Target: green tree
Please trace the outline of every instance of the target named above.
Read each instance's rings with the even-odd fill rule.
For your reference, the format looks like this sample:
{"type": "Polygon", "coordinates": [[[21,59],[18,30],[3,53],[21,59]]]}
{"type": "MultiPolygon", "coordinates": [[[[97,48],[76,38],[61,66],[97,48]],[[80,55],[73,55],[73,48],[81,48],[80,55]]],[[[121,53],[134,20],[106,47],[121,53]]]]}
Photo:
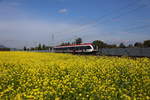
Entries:
{"type": "Polygon", "coordinates": [[[106,47],[106,43],[102,42],[104,41],[98,40],[96,40],[92,42],[94,46],[95,49],[105,48],[106,47]]]}
{"type": "Polygon", "coordinates": [[[133,46],[134,45],[130,44],[129,43],[128,48],[133,48],[133,46]]]}
{"type": "Polygon", "coordinates": [[[60,46],[65,46],[65,43],[61,43],[60,46]]]}
{"type": "Polygon", "coordinates": [[[145,48],[146,47],[150,47],[150,40],[145,40],[143,44],[145,48]]]}
{"type": "Polygon", "coordinates": [[[25,45],[23,49],[25,52],[27,49],[25,45]]]}
{"type": "Polygon", "coordinates": [[[42,46],[43,51],[44,50],[46,50],[46,47],[44,43],[42,46]]]}
{"type": "Polygon", "coordinates": [[[39,50],[43,49],[42,48],[41,44],[39,42],[38,49],[39,50]]]}
{"type": "Polygon", "coordinates": [[[134,47],[139,47],[139,48],[143,47],[143,44],[139,42],[136,42],[134,45],[134,47]]]}
{"type": "Polygon", "coordinates": [[[110,48],[117,48],[117,45],[115,44],[106,44],[105,47],[110,48]]]}
{"type": "Polygon", "coordinates": [[[36,49],[33,47],[31,47],[30,50],[32,50],[32,51],[36,49]]]}
{"type": "Polygon", "coordinates": [[[119,47],[122,48],[126,48],[126,46],[122,43],[120,43],[119,47]]]}
{"type": "Polygon", "coordinates": [[[62,42],[60,46],[65,46],[70,45],[70,42],[64,42],[63,44],[62,42]]]}
{"type": "Polygon", "coordinates": [[[79,38],[75,39],[75,44],[81,44],[82,42],[82,38],[79,38]]]}
{"type": "Polygon", "coordinates": [[[67,45],[70,45],[70,42],[67,42],[67,45]]]}

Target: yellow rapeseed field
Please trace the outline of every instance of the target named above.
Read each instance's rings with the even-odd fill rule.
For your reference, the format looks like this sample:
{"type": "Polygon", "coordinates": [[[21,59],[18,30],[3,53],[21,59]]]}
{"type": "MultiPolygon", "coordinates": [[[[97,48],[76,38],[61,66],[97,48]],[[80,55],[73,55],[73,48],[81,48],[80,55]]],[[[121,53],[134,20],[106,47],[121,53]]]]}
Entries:
{"type": "Polygon", "coordinates": [[[112,57],[84,56],[80,56],[68,54],[46,53],[24,52],[0,52],[0,99],[5,100],[40,100],[67,100],[116,100],[134,100],[138,99],[143,100],[150,100],[150,58],[136,58],[136,59],[124,57],[112,57]]]}

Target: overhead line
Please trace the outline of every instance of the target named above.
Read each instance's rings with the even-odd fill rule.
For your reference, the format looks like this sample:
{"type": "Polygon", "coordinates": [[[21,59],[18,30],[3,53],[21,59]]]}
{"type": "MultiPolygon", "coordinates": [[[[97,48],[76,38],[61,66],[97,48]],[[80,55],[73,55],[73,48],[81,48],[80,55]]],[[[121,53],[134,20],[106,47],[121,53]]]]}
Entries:
{"type": "Polygon", "coordinates": [[[150,28],[150,24],[147,25],[137,26],[131,28],[125,29],[123,30],[130,31],[134,30],[137,29],[135,30],[139,29],[137,30],[141,29],[150,28]]]}
{"type": "MultiPolygon", "coordinates": [[[[112,13],[108,13],[101,16],[95,20],[92,21],[87,24],[83,24],[78,26],[81,27],[80,30],[83,26],[83,29],[85,26],[85,28],[90,25],[93,24],[97,23],[105,18],[110,16],[110,14],[113,14],[113,11],[110,12],[112,13]]],[[[119,10],[119,12],[123,10],[121,9],[127,9],[133,6],[137,1],[138,0],[134,0],[134,2],[127,4],[127,5],[116,10],[118,12],[119,10]]],[[[61,32],[63,31],[57,32],[55,33],[61,33],[66,32],[66,30],[69,31],[71,30],[66,29],[65,31],[61,32]]],[[[74,30],[73,29],[73,31],[74,31],[74,30]]]]}
{"type": "MultiPolygon", "coordinates": [[[[81,28],[73,32],[69,32],[72,33],[85,31],[87,31],[83,29],[87,29],[87,28],[92,26],[93,27],[97,25],[98,24],[100,24],[99,20],[100,21],[104,18],[105,18],[109,15],[111,14],[107,14],[101,17],[97,20],[93,21],[90,23],[85,25],[81,25],[81,28]]],[[[142,5],[138,7],[125,13],[122,13],[122,12],[118,15],[116,16],[111,18],[111,19],[118,18],[122,17],[122,15],[132,13],[130,12],[134,12],[138,10],[139,9],[147,7],[146,5],[142,5]]],[[[122,9],[126,9],[130,7],[132,5],[136,3],[131,3],[127,5],[128,6],[123,7],[122,6],[120,10],[119,8],[119,12],[123,10],[122,9]]],[[[108,20],[107,22],[109,22],[108,20]]]]}
{"type": "MultiPolygon", "coordinates": [[[[145,6],[147,5],[142,5],[134,9],[127,12],[128,13],[123,13],[114,17],[113,16],[110,20],[109,18],[109,21],[105,22],[106,23],[110,22],[111,20],[115,18],[119,18],[126,14],[130,14],[129,13],[137,11],[139,9],[147,7],[145,6]]],[[[88,30],[88,27],[83,28],[85,29],[78,30],[75,32],[83,32],[84,31],[85,32],[87,28],[88,30]]],[[[89,26],[94,28],[94,26],[99,25],[97,24],[101,24],[98,22],[89,26]]],[[[73,33],[72,31],[71,33],[73,33]]]]}

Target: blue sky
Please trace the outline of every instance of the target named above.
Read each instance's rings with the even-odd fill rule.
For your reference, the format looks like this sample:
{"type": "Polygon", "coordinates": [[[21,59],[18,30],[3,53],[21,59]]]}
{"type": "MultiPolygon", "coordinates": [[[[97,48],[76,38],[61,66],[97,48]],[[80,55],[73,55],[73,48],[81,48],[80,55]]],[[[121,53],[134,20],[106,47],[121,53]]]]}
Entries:
{"type": "Polygon", "coordinates": [[[56,45],[62,42],[68,41],[72,41],[78,37],[82,37],[84,42],[91,42],[94,40],[102,40],[108,43],[117,43],[117,44],[122,42],[126,44],[132,43],[145,40],[150,39],[150,0],[0,0],[0,43],[10,47],[22,48],[24,46],[28,46],[28,47],[42,43],[49,45],[56,45]],[[54,36],[54,42],[52,42],[52,33],[54,36]]]}

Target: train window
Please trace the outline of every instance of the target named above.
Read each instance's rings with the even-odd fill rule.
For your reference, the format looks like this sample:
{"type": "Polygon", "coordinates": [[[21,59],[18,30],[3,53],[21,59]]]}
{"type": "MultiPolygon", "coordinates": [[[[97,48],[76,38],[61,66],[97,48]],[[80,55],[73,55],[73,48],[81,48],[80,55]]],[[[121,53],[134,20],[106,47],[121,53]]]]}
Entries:
{"type": "Polygon", "coordinates": [[[87,49],[91,49],[91,47],[89,46],[80,46],[80,50],[87,49]]]}
{"type": "Polygon", "coordinates": [[[80,47],[75,47],[75,50],[80,50],[80,47]]]}
{"type": "Polygon", "coordinates": [[[77,47],[74,47],[74,50],[77,50],[77,47]]]}
{"type": "Polygon", "coordinates": [[[83,46],[81,46],[80,45],[79,50],[83,50],[83,46]]]}
{"type": "Polygon", "coordinates": [[[63,50],[63,48],[55,48],[55,50],[63,50]]]}
{"type": "Polygon", "coordinates": [[[57,48],[57,50],[62,50],[62,48],[57,48]]]}
{"type": "Polygon", "coordinates": [[[73,47],[69,47],[69,50],[74,50],[76,48],[73,47]]]}
{"type": "Polygon", "coordinates": [[[63,49],[63,50],[67,50],[67,47],[66,47],[64,48],[63,49]]]}
{"type": "Polygon", "coordinates": [[[82,46],[81,48],[82,50],[87,48],[84,47],[86,46],[82,46]]]}
{"type": "Polygon", "coordinates": [[[84,47],[87,49],[91,49],[91,47],[89,46],[84,47]]]}
{"type": "Polygon", "coordinates": [[[78,46],[74,47],[66,47],[58,48],[54,48],[54,50],[80,50],[91,49],[91,46],[78,46]]]}
{"type": "Polygon", "coordinates": [[[54,50],[58,50],[58,48],[54,48],[54,50]]]}

